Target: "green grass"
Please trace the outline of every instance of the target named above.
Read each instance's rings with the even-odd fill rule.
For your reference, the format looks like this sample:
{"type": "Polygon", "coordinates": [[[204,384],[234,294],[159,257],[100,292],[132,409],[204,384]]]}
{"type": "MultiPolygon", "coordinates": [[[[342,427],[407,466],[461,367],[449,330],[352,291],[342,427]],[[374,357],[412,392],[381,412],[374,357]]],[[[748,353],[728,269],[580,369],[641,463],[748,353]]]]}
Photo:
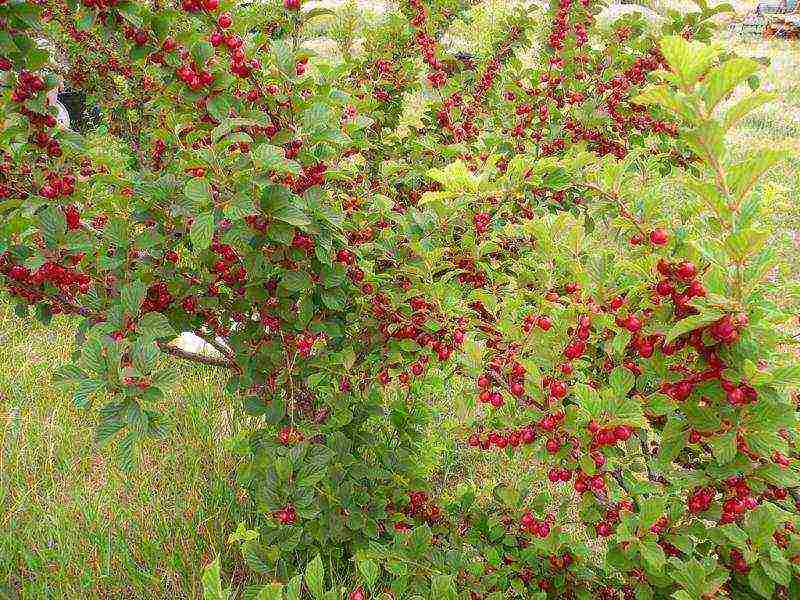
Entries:
{"type": "Polygon", "coordinates": [[[93,420],[89,413],[76,410],[64,392],[52,385],[52,371],[67,360],[73,330],[68,318],[60,318],[48,329],[30,320],[17,321],[6,303],[0,305],[0,544],[0,595],[15,589],[22,598],[199,598],[198,578],[199,569],[222,550],[227,573],[244,569],[224,539],[245,514],[244,495],[233,484],[235,461],[223,442],[230,436],[233,418],[220,391],[220,379],[210,368],[183,367],[178,388],[164,401],[164,409],[174,423],[169,437],[146,445],[139,468],[131,477],[115,466],[113,447],[99,448],[93,444],[93,420]]]}
{"type": "MultiPolygon", "coordinates": [[[[115,467],[113,446],[99,449],[93,442],[93,417],[74,408],[67,394],[52,384],[52,371],[67,360],[72,343],[73,323],[61,317],[50,327],[16,319],[7,303],[0,300],[0,598],[61,599],[125,598],[170,599],[200,598],[199,577],[202,567],[221,551],[226,579],[246,584],[249,576],[235,549],[225,543],[226,536],[247,514],[246,497],[234,484],[236,457],[225,445],[238,423],[222,391],[222,378],[213,369],[182,365],[179,383],[162,405],[173,424],[168,438],[145,445],[139,469],[131,476],[115,467]]],[[[760,190],[772,202],[775,233],[786,238],[785,254],[793,260],[793,278],[800,277],[800,235],[795,242],[792,233],[800,230],[800,212],[796,203],[800,188],[800,44],[793,42],[726,37],[723,41],[742,55],[770,57],[773,63],[763,74],[764,85],[779,94],[779,100],[742,122],[732,137],[737,156],[765,146],[783,146],[795,151],[794,157],[770,173],[760,190]]],[[[452,405],[441,406],[436,417],[439,430],[428,451],[439,459],[438,485],[449,487],[472,480],[486,487],[512,476],[500,463],[482,463],[476,453],[458,453],[447,432],[456,431],[470,409],[454,399],[452,405]]]]}

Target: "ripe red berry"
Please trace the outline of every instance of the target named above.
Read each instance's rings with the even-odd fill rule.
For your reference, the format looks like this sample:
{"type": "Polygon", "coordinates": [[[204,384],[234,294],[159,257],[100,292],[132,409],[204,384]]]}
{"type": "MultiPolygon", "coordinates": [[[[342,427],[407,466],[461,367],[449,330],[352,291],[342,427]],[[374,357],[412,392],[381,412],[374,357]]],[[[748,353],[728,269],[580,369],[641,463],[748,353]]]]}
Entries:
{"type": "Polygon", "coordinates": [[[550,438],[546,443],[546,448],[548,452],[552,454],[556,454],[560,450],[561,446],[561,442],[554,438],[550,438]]]}
{"type": "Polygon", "coordinates": [[[651,231],[649,235],[650,241],[653,245],[660,246],[666,245],[668,241],[668,236],[667,232],[663,229],[656,229],[651,231]]]}
{"type": "Polygon", "coordinates": [[[366,600],[366,595],[363,588],[359,586],[351,592],[348,596],[348,600],[366,600]]]}
{"type": "Polygon", "coordinates": [[[218,26],[222,29],[226,29],[231,26],[232,22],[232,18],[231,13],[225,12],[218,15],[217,22],[218,26]]]}

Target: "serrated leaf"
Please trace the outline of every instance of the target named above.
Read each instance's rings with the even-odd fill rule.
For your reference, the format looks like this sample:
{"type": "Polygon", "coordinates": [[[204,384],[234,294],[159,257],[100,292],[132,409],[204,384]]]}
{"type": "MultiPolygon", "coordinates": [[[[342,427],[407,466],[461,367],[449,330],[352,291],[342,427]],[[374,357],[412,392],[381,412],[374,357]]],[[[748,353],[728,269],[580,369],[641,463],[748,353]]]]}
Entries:
{"type": "Polygon", "coordinates": [[[766,503],[759,506],[748,514],[745,520],[744,528],[748,533],[751,541],[754,547],[758,548],[771,542],[773,534],[779,525],[777,516],[774,512],[772,505],[766,503]]]}
{"type": "Polygon", "coordinates": [[[666,499],[662,497],[648,497],[639,502],[639,529],[644,532],[649,531],[650,527],[664,514],[666,503],[666,499]]]}
{"type": "Polygon", "coordinates": [[[76,407],[80,409],[86,408],[90,403],[91,396],[105,387],[106,382],[98,379],[84,379],[79,382],[76,390],[73,396],[73,402],[76,407]]]}
{"type": "Polygon", "coordinates": [[[754,591],[762,597],[768,600],[772,599],[775,591],[775,583],[772,579],[768,577],[761,565],[760,564],[751,568],[748,574],[747,580],[753,591],[754,591]]]}
{"type": "Polygon", "coordinates": [[[155,312],[148,312],[140,318],[137,327],[137,332],[145,336],[151,337],[156,339],[175,336],[176,332],[165,315],[155,312]]]}
{"type": "Polygon", "coordinates": [[[776,94],[759,91],[748,95],[743,98],[730,107],[725,114],[724,121],[724,129],[728,130],[735,126],[740,120],[756,109],[772,101],[776,98],[776,94]]]}
{"type": "Polygon", "coordinates": [[[129,283],[120,290],[120,299],[122,307],[126,315],[133,316],[138,315],[140,309],[143,303],[147,293],[147,286],[142,282],[138,280],[129,283]]]}
{"type": "Polygon", "coordinates": [[[201,578],[203,589],[203,600],[229,600],[230,596],[230,591],[222,588],[220,564],[220,559],[218,555],[213,562],[205,567],[201,578]]]}
{"type": "Polygon", "coordinates": [[[321,297],[323,304],[329,309],[335,311],[340,311],[344,309],[347,303],[347,298],[342,288],[339,287],[322,290],[321,297]]]}
{"type": "Polygon", "coordinates": [[[658,459],[660,463],[665,464],[675,459],[687,444],[689,433],[682,421],[674,417],[670,417],[661,434],[661,444],[658,459]]]}
{"type": "Polygon", "coordinates": [[[131,472],[138,462],[138,433],[130,431],[119,440],[116,454],[121,470],[131,472]]]}
{"type": "Polygon", "coordinates": [[[255,600],[283,600],[284,596],[284,585],[275,583],[277,584],[271,584],[263,587],[255,598],[255,600]]]}
{"type": "Polygon", "coordinates": [[[673,35],[662,38],[659,44],[664,57],[674,72],[678,74],[682,84],[686,87],[692,86],[722,52],[721,47],[692,40],[687,40],[681,36],[673,35]]]}
{"type": "Polygon", "coordinates": [[[787,562],[777,561],[767,557],[762,557],[760,563],[761,566],[765,573],[770,579],[778,584],[785,586],[789,586],[791,582],[792,574],[791,568],[787,562]]]}
{"type": "Polygon", "coordinates": [[[133,347],[131,353],[132,364],[141,375],[147,375],[154,367],[158,358],[160,351],[154,340],[143,339],[136,342],[133,347]]]}
{"type": "Polygon", "coordinates": [[[364,579],[369,589],[372,590],[376,584],[380,571],[378,566],[372,559],[366,559],[358,561],[358,568],[364,579]]]}
{"type": "Polygon", "coordinates": [[[758,63],[750,59],[735,57],[727,60],[721,65],[710,70],[705,77],[703,81],[704,86],[703,93],[707,111],[711,113],[720,101],[724,98],[738,85],[745,82],[747,78],[758,70],[758,63]]]}
{"type": "Polygon", "coordinates": [[[663,572],[666,561],[666,556],[663,549],[653,540],[644,540],[639,543],[639,549],[648,572],[658,574],[663,572]]]}
{"type": "Polygon", "coordinates": [[[283,40],[273,40],[271,43],[272,54],[276,65],[283,74],[287,77],[293,77],[295,73],[295,61],[293,53],[289,45],[283,40]]]}
{"type": "Polygon", "coordinates": [[[189,201],[191,205],[195,210],[204,208],[212,202],[211,188],[209,183],[206,179],[196,177],[188,180],[184,187],[184,195],[189,201]]]}
{"type": "Polygon", "coordinates": [[[324,593],[324,567],[320,555],[317,555],[313,560],[309,562],[305,570],[304,579],[306,585],[313,596],[317,600],[322,600],[324,593]]]}
{"type": "Polygon", "coordinates": [[[728,167],[725,178],[730,194],[731,199],[735,205],[740,204],[745,197],[751,190],[753,186],[764,173],[778,162],[785,159],[788,155],[785,150],[766,148],[748,152],[748,157],[744,160],[728,167]]]}
{"type": "Polygon", "coordinates": [[[194,247],[198,250],[204,250],[210,246],[213,238],[214,228],[214,215],[210,212],[206,212],[197,216],[192,223],[189,235],[191,241],[194,247]]]}
{"type": "Polygon", "coordinates": [[[43,210],[38,214],[40,231],[48,247],[53,247],[62,240],[66,232],[67,226],[65,214],[58,206],[49,206],[43,210]]]}
{"type": "Polygon", "coordinates": [[[687,317],[677,322],[670,330],[667,334],[664,343],[669,344],[677,338],[684,334],[706,326],[719,320],[724,314],[720,312],[712,309],[706,309],[699,314],[687,317]]]}
{"type": "Polygon", "coordinates": [[[280,282],[280,287],[290,293],[294,293],[311,289],[313,285],[310,275],[304,271],[289,271],[285,273],[280,282]]]}
{"type": "Polygon", "coordinates": [[[736,434],[736,430],[732,430],[727,433],[715,436],[710,441],[712,452],[719,465],[724,465],[730,463],[735,457],[737,453],[736,434]]]}
{"type": "MultiPolygon", "coordinates": [[[[206,110],[216,121],[221,122],[229,116],[229,112],[231,108],[231,102],[229,96],[226,94],[218,94],[206,102],[206,110]]],[[[213,53],[213,47],[212,49],[212,55],[213,53]]]]}

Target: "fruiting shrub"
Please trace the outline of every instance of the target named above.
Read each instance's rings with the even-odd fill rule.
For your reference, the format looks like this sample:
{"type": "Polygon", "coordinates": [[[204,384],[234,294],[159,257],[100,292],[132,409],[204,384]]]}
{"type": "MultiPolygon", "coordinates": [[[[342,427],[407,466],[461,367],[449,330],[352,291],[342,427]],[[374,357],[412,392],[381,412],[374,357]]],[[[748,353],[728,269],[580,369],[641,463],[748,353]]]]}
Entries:
{"type": "MultiPolygon", "coordinates": [[[[453,54],[439,42],[456,18],[462,28],[469,14],[461,3],[408,1],[378,19],[355,45],[341,18],[338,56],[318,56],[303,42],[307,23],[331,12],[289,0],[278,6],[183,0],[180,4],[104,1],[26,3],[12,0],[0,5],[1,64],[10,87],[4,92],[0,278],[23,319],[30,309],[44,322],[62,313],[79,320],[73,363],[59,372],[79,407],[99,409],[98,439],[117,437],[124,465],[132,468],[140,441],[165,430],[154,405],[175,378],[162,353],[228,370],[228,389],[257,423],[247,440],[241,480],[266,524],[234,533],[251,568],[288,582],[287,597],[297,597],[303,583],[314,598],[339,598],[323,584],[324,563],[354,564],[364,584],[347,592],[351,600],[371,596],[449,598],[785,598],[798,596],[796,388],[800,371],[792,351],[795,291],[782,280],[757,181],[783,154],[766,148],[736,160],[724,142],[726,133],[771,95],[740,88],[757,74],[757,65],[708,43],[713,8],[673,18],[657,42],[633,16],[606,32],[594,27],[595,1],[559,0],[545,14],[505,7],[477,55],[453,54]],[[436,489],[420,461],[432,405],[449,381],[470,381],[472,416],[457,444],[476,461],[486,452],[519,474],[493,490],[436,489]],[[45,35],[67,54],[68,80],[102,99],[106,131],[128,145],[129,158],[106,154],[77,134],[57,129],[44,95],[57,81],[33,36],[45,35]],[[169,343],[184,330],[194,331],[219,350],[214,356],[189,353],[169,343]]],[[[217,564],[206,590],[222,597],[217,564]]],[[[280,599],[285,591],[273,586],[263,595],[280,599]]]]}

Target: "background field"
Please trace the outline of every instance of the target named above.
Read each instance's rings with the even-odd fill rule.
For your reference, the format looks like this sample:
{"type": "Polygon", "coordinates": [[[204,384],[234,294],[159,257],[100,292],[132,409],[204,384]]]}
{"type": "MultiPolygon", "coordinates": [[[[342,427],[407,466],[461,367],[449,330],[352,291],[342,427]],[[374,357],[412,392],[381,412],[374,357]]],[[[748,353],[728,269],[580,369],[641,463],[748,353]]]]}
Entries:
{"type": "MultiPolygon", "coordinates": [[[[247,571],[224,539],[246,513],[245,497],[234,485],[236,458],[230,443],[238,421],[223,393],[221,380],[213,369],[182,366],[180,382],[163,404],[174,425],[168,438],[145,447],[140,469],[132,479],[114,467],[113,447],[97,448],[92,443],[92,422],[72,407],[69,397],[51,383],[53,370],[68,359],[73,327],[68,318],[57,319],[53,327],[45,328],[30,320],[20,322],[0,296],[0,600],[20,589],[22,598],[199,598],[199,571],[219,551],[228,580],[246,582],[247,571]]],[[[793,258],[791,278],[800,277],[800,127],[800,47],[797,42],[769,41],[723,34],[720,39],[740,54],[772,60],[762,75],[765,87],[779,93],[781,99],[743,122],[733,136],[737,153],[765,146],[783,146],[795,150],[795,158],[774,170],[760,190],[775,205],[775,235],[783,238],[785,252],[793,258]]],[[[441,477],[455,477],[464,458],[453,453],[442,433],[456,426],[456,412],[442,412],[438,437],[431,440],[431,451],[446,451],[441,477]]],[[[753,4],[739,3],[736,10],[743,15],[753,4]]]]}

